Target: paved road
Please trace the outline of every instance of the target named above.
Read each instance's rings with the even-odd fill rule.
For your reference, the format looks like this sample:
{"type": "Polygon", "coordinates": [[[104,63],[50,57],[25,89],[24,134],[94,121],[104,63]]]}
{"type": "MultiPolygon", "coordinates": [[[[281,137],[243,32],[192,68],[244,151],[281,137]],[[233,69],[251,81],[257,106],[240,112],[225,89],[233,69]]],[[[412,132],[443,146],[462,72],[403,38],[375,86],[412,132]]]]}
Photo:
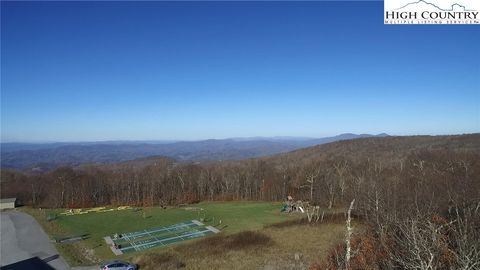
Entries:
{"type": "MultiPolygon", "coordinates": [[[[0,267],[36,256],[42,259],[58,254],[57,251],[44,231],[34,218],[27,214],[16,211],[6,211],[0,213],[0,243],[1,241],[0,250],[1,254],[0,259],[0,267]]],[[[62,257],[59,257],[48,262],[48,264],[57,270],[69,270],[71,269],[62,257]]],[[[96,267],[83,267],[79,268],[73,268],[76,270],[82,270],[99,269],[96,267]]]]}
{"type": "MultiPolygon", "coordinates": [[[[21,212],[13,211],[1,212],[0,222],[1,234],[1,259],[0,264],[4,266],[16,262],[36,256],[42,259],[58,254],[56,250],[48,237],[33,217],[21,212]]],[[[49,262],[49,265],[58,270],[69,270],[70,268],[64,260],[60,257],[49,262]]]]}

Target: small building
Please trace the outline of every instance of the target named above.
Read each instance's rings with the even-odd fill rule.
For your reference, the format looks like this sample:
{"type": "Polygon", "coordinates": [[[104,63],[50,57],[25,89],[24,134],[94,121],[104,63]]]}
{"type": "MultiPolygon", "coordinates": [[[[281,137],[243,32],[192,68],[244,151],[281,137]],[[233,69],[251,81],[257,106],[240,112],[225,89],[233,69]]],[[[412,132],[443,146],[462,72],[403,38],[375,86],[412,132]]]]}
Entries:
{"type": "Polygon", "coordinates": [[[6,209],[14,209],[16,206],[17,199],[15,198],[6,198],[4,199],[0,199],[0,208],[1,210],[6,209]]]}

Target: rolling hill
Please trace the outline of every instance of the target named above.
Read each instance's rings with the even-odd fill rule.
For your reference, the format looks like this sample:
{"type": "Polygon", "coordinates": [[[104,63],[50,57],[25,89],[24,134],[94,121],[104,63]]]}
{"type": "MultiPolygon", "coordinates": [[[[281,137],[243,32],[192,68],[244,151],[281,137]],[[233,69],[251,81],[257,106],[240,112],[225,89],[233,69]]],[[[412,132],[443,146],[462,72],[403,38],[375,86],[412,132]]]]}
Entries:
{"type": "Polygon", "coordinates": [[[345,133],[334,137],[316,138],[274,137],[237,138],[218,140],[188,141],[174,142],[156,141],[142,142],[104,142],[70,143],[33,144],[11,143],[2,143],[1,148],[1,167],[5,168],[22,170],[35,168],[41,170],[47,170],[63,166],[76,166],[87,163],[103,164],[119,162],[154,156],[162,156],[182,161],[217,160],[238,160],[272,155],[291,151],[302,148],[343,140],[371,137],[384,137],[389,135],[383,133],[378,135],[345,133]]]}

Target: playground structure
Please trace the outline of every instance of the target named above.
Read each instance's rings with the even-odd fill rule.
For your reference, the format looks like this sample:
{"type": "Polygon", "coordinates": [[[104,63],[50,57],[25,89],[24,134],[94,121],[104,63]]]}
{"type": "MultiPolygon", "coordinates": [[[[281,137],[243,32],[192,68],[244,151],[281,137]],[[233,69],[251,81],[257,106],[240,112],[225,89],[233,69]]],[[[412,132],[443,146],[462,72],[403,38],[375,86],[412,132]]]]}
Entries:
{"type": "Polygon", "coordinates": [[[294,212],[298,212],[305,213],[305,207],[308,207],[308,202],[306,203],[300,200],[296,201],[294,201],[292,196],[288,196],[286,201],[281,211],[281,212],[285,212],[289,213],[294,212]]]}
{"type": "Polygon", "coordinates": [[[187,222],[179,223],[163,227],[152,228],[139,231],[119,234],[119,233],[109,236],[104,237],[104,239],[115,255],[120,255],[125,253],[139,251],[161,246],[166,246],[175,243],[201,237],[220,232],[218,229],[211,226],[207,226],[198,220],[192,220],[187,222]]]}
{"type": "Polygon", "coordinates": [[[282,212],[292,213],[293,212],[300,212],[307,215],[308,222],[313,222],[311,221],[318,222],[320,219],[322,223],[324,218],[325,213],[323,210],[321,214],[320,213],[320,206],[312,205],[311,206],[309,202],[304,202],[300,200],[294,201],[292,196],[288,196],[286,201],[281,211],[282,212]]]}

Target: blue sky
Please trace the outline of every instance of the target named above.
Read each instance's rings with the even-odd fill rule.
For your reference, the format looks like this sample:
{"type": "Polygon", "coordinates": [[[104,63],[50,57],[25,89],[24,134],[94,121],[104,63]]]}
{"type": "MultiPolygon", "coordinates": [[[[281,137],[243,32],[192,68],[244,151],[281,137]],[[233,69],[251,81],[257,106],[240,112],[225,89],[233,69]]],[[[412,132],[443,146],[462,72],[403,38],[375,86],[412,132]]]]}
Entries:
{"type": "Polygon", "coordinates": [[[480,132],[480,28],[473,25],[383,25],[383,2],[81,2],[1,2],[1,141],[75,141],[176,139],[187,140],[252,136],[300,136],[321,137],[346,132],[362,133],[417,134],[450,134],[480,132]]]}

